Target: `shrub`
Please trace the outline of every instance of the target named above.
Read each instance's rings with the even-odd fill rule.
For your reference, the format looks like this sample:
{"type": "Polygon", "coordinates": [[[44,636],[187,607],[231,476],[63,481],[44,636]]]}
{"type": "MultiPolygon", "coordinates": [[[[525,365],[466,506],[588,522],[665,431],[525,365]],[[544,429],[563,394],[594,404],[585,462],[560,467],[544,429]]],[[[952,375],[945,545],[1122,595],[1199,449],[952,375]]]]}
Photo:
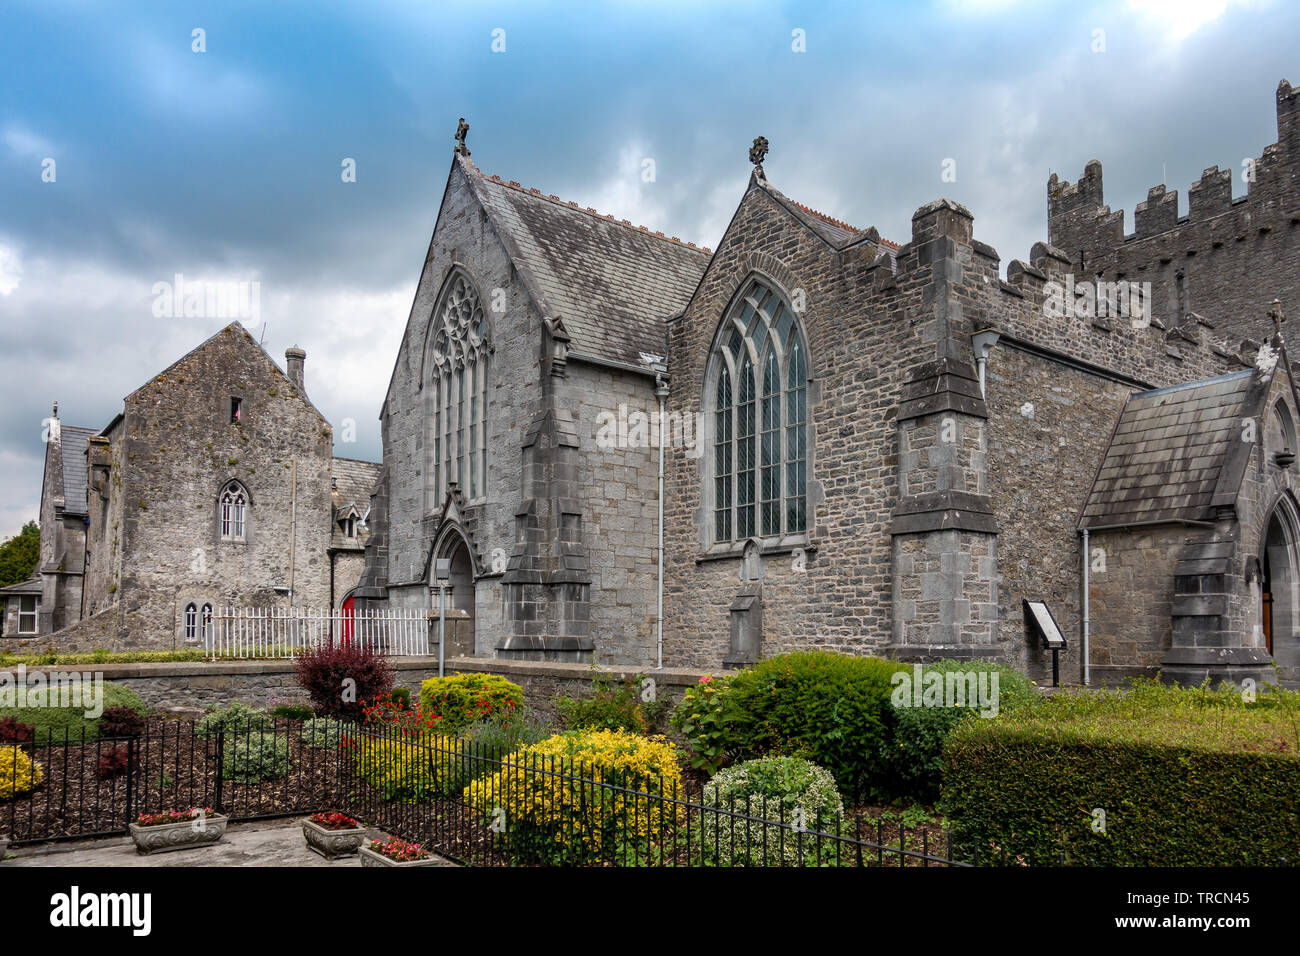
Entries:
{"type": "Polygon", "coordinates": [[[294,662],[298,681],[310,697],[317,714],[357,722],[362,719],[363,702],[388,694],[393,685],[394,673],[392,666],[383,656],[356,642],[331,646],[325,646],[301,652],[294,662]]]}
{"type": "Polygon", "coordinates": [[[145,717],[150,712],[137,694],[125,686],[108,682],[102,683],[102,698],[95,700],[91,682],[85,681],[77,688],[56,688],[25,689],[25,700],[16,702],[27,705],[0,708],[0,719],[9,716],[33,727],[33,741],[38,743],[67,740],[80,742],[84,735],[85,739],[95,739],[99,734],[98,721],[103,709],[126,707],[145,717]]]}
{"type": "Polygon", "coordinates": [[[687,739],[690,751],[689,761],[693,767],[714,774],[726,761],[725,748],[728,733],[725,714],[727,678],[717,678],[706,674],[695,686],[687,688],[683,699],[673,712],[671,718],[672,725],[687,739]]]}
{"type": "Polygon", "coordinates": [[[411,710],[411,691],[406,688],[395,688],[385,697],[379,698],[380,702],[385,701],[391,702],[404,710],[411,710]]]}
{"type": "Polygon", "coordinates": [[[464,794],[472,809],[486,821],[495,821],[500,810],[508,824],[502,838],[520,862],[587,865],[602,861],[636,864],[655,852],[653,837],[675,821],[675,805],[628,793],[670,794],[681,783],[676,749],[662,737],[646,738],[620,731],[599,731],[561,733],[521,750],[516,760],[503,765],[499,771],[471,783],[464,794]]]}
{"type": "Polygon", "coordinates": [[[146,721],[138,712],[128,707],[113,707],[105,709],[98,722],[98,731],[101,737],[130,737],[142,735],[146,728],[146,721]]]}
{"type": "Polygon", "coordinates": [[[483,720],[503,711],[510,712],[522,708],[524,702],[522,688],[501,676],[478,673],[470,673],[426,680],[422,683],[420,693],[421,714],[429,718],[436,717],[441,719],[440,729],[443,733],[455,735],[477,721],[483,720]]]}
{"type": "Polygon", "coordinates": [[[409,803],[417,803],[433,797],[445,796],[463,787],[463,773],[460,766],[458,742],[455,738],[432,734],[404,737],[363,733],[357,741],[356,768],[360,778],[380,791],[384,798],[409,803]]]}
{"type": "Polygon", "coordinates": [[[290,767],[290,750],[288,741],[285,737],[272,733],[241,733],[225,737],[222,770],[223,779],[239,783],[249,783],[282,778],[288,774],[290,767]]]}
{"type": "Polygon", "coordinates": [[[989,662],[944,660],[937,663],[900,668],[898,673],[909,678],[906,683],[899,678],[891,696],[893,720],[893,745],[890,750],[889,795],[932,803],[939,798],[942,775],[942,747],[949,734],[958,723],[976,713],[996,714],[1012,710],[1037,698],[1037,692],[1029,679],[1016,670],[989,662]],[[940,685],[925,675],[940,674],[945,689],[950,682],[954,691],[947,703],[961,701],[965,706],[949,706],[932,691],[940,685]],[[978,695],[969,692],[979,687],[981,680],[986,693],[985,702],[991,706],[982,709],[978,695]],[[917,686],[916,677],[921,674],[921,687],[917,686]]]}
{"type": "Polygon", "coordinates": [[[344,725],[332,718],[319,717],[304,721],[300,733],[300,738],[303,745],[316,748],[334,750],[339,749],[345,740],[344,731],[344,725]]]}
{"type": "Polygon", "coordinates": [[[306,720],[314,717],[314,712],[310,706],[290,703],[283,703],[276,706],[269,711],[269,715],[272,719],[287,720],[306,720]]]}
{"type": "Polygon", "coordinates": [[[0,746],[0,800],[8,800],[30,792],[41,783],[43,776],[42,766],[16,746],[0,746]]]}
{"type": "Polygon", "coordinates": [[[0,744],[20,744],[32,742],[34,737],[34,729],[31,725],[19,722],[16,718],[10,716],[0,719],[0,744]]]}
{"type": "Polygon", "coordinates": [[[844,808],[833,778],[825,769],[795,757],[767,757],[748,761],[718,772],[703,789],[703,806],[736,813],[702,811],[698,827],[698,843],[704,863],[719,866],[824,866],[837,864],[837,843],[814,842],[800,833],[805,830],[826,830],[833,833],[844,808]],[[749,818],[755,817],[782,823],[761,824],[749,818]]]}
{"type": "Polygon", "coordinates": [[[138,757],[133,758],[127,745],[117,744],[100,756],[97,768],[98,779],[105,780],[110,779],[123,773],[132,765],[138,766],[138,757]]]}
{"type": "Polygon", "coordinates": [[[664,708],[662,701],[642,701],[639,676],[613,687],[608,675],[597,673],[592,679],[592,695],[581,698],[560,697],[556,702],[563,730],[625,730],[633,733],[646,734],[656,726],[664,708]]]}
{"type": "MultiPolygon", "coordinates": [[[[464,737],[473,755],[496,763],[525,747],[538,743],[551,735],[546,727],[534,718],[519,711],[503,712],[472,725],[466,731],[464,737]]],[[[475,776],[481,775],[476,771],[475,776]]]]}
{"type": "Polygon", "coordinates": [[[889,793],[889,749],[892,729],[891,676],[899,666],[894,662],[823,651],[799,651],[767,659],[731,677],[723,693],[724,748],[733,759],[745,759],[772,754],[804,757],[830,771],[843,794],[855,800],[889,793]]]}
{"type": "Polygon", "coordinates": [[[199,732],[214,735],[224,730],[228,737],[233,734],[266,729],[271,726],[271,721],[264,711],[243,704],[234,700],[228,707],[212,709],[199,721],[198,728],[199,732]]]}
{"type": "Polygon", "coordinates": [[[995,720],[968,720],[955,727],[944,748],[942,811],[949,817],[954,845],[968,855],[976,850],[986,859],[1001,852],[1030,863],[1080,863],[1115,866],[1277,866],[1282,858],[1293,862],[1300,842],[1300,814],[1284,812],[1300,790],[1300,737],[1294,717],[1300,701],[1294,693],[1267,694],[1248,704],[1239,693],[1173,688],[1143,681],[1126,694],[1061,694],[1033,702],[995,720]]]}

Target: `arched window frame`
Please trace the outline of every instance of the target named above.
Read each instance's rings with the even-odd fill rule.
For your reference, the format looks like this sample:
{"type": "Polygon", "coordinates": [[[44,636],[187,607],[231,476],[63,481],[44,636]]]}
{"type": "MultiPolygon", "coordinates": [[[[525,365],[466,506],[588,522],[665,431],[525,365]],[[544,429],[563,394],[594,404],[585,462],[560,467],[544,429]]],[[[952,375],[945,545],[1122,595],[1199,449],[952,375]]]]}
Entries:
{"type": "Polygon", "coordinates": [[[199,625],[200,627],[200,640],[206,642],[212,635],[213,606],[209,603],[205,603],[201,608],[199,625]]]}
{"type": "Polygon", "coordinates": [[[425,391],[426,429],[426,512],[440,508],[453,479],[468,503],[481,501],[487,497],[488,382],[492,349],[490,326],[476,285],[466,272],[458,267],[447,276],[430,319],[420,386],[425,391]]]}
{"type": "Polygon", "coordinates": [[[713,339],[705,381],[704,405],[708,440],[703,487],[706,549],[727,552],[740,549],[752,537],[776,547],[807,543],[809,526],[808,498],[811,431],[808,410],[809,363],[806,332],[785,291],[768,277],[755,275],[741,285],[742,292],[732,299],[713,339]]]}
{"type": "Polygon", "coordinates": [[[198,635],[199,617],[197,605],[192,601],[185,607],[184,618],[184,636],[186,641],[196,641],[198,635]]]}
{"type": "Polygon", "coordinates": [[[232,480],[223,485],[217,497],[216,531],[219,541],[240,543],[248,541],[251,498],[246,487],[237,480],[232,480]]]}

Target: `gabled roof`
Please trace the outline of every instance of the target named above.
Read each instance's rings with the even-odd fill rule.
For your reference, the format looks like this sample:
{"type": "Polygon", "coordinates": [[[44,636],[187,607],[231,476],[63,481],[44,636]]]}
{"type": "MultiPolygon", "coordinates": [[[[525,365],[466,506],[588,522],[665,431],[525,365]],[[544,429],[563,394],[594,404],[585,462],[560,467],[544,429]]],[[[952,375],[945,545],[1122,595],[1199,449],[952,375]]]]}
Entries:
{"type": "Polygon", "coordinates": [[[1212,379],[1132,394],[1124,407],[1078,523],[1081,528],[1165,521],[1212,520],[1218,506],[1231,504],[1236,498],[1252,446],[1241,439],[1242,420],[1260,415],[1272,375],[1249,369],[1212,379]]]}
{"type": "MultiPolygon", "coordinates": [[[[183,355],[131,393],[135,395],[175,369],[192,356],[202,351],[211,343],[227,334],[242,336],[246,344],[257,350],[270,366],[274,368],[299,397],[311,408],[326,425],[331,424],[309,398],[289,377],[287,373],[238,321],[233,321],[183,355]]],[[[99,434],[106,435],[120,419],[121,415],[114,418],[99,434]]]]}
{"type": "Polygon", "coordinates": [[[481,172],[465,156],[456,157],[540,311],[548,318],[560,318],[575,358],[590,357],[637,366],[641,353],[663,354],[667,320],[680,313],[691,297],[711,257],[710,250],[595,211],[481,172]]]}
{"type": "Polygon", "coordinates": [[[87,515],[87,500],[88,464],[86,452],[89,437],[96,433],[94,429],[59,424],[59,451],[61,458],[64,506],[63,511],[65,515],[83,516],[87,515]]]}

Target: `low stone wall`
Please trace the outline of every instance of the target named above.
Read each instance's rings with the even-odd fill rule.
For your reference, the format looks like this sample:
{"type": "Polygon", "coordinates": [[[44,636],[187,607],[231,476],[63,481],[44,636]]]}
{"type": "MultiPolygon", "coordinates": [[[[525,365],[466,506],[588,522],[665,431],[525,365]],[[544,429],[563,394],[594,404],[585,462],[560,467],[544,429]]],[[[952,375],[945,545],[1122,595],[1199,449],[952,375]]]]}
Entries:
{"type": "MultiPolygon", "coordinates": [[[[237,661],[84,665],[27,668],[28,679],[37,672],[69,670],[102,674],[104,680],[130,687],[151,707],[162,709],[223,707],[236,700],[249,706],[265,707],[272,698],[305,699],[305,693],[297,683],[291,661],[237,661]]],[[[654,682],[641,686],[663,700],[679,701],[688,686],[698,682],[704,671],[673,669],[639,671],[623,668],[539,662],[501,661],[492,659],[458,658],[445,662],[446,674],[483,672],[501,675],[523,687],[527,706],[548,723],[556,718],[556,697],[590,695],[593,675],[600,672],[616,682],[641,676],[654,682]]],[[[421,682],[438,674],[436,657],[392,658],[397,686],[411,690],[413,699],[417,698],[421,682]]]]}
{"type": "Polygon", "coordinates": [[[719,672],[676,668],[646,669],[566,663],[534,662],[462,658],[446,662],[446,673],[488,673],[501,675],[523,687],[527,707],[547,721],[554,721],[557,716],[555,702],[558,697],[585,697],[591,694],[593,676],[603,674],[614,684],[640,677],[642,693],[652,691],[657,699],[670,701],[674,704],[682,699],[687,687],[695,684],[706,674],[719,672]]]}

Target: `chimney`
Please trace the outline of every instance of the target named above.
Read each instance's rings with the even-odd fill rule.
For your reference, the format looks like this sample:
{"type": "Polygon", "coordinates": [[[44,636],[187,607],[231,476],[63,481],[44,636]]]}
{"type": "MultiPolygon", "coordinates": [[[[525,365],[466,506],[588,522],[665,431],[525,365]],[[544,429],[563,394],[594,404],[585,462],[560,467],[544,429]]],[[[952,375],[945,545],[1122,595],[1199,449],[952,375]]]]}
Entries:
{"type": "Polygon", "coordinates": [[[301,393],[305,396],[304,377],[304,367],[306,352],[295,345],[285,351],[287,375],[301,393]]]}

